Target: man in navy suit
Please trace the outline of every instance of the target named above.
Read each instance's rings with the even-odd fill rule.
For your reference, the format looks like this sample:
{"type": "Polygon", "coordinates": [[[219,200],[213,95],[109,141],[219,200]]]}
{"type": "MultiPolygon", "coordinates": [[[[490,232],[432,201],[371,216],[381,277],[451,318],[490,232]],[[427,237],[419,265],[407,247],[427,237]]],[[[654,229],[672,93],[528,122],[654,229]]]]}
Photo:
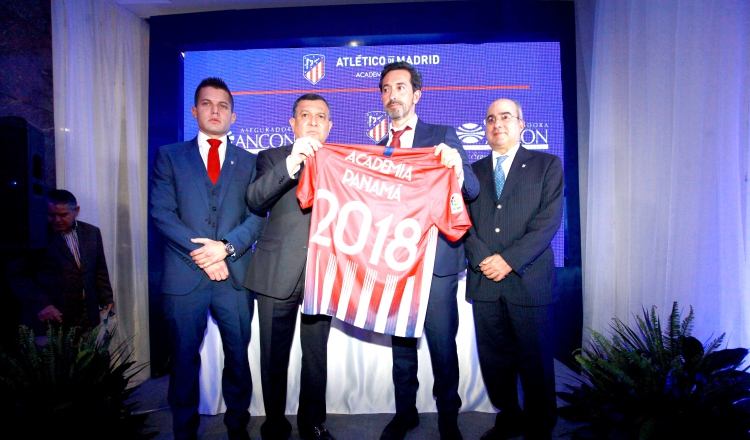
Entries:
{"type": "Polygon", "coordinates": [[[560,158],[551,154],[527,150],[519,145],[524,125],[522,110],[518,101],[499,99],[491,104],[486,114],[486,136],[493,153],[472,165],[481,187],[479,197],[467,205],[473,225],[464,239],[470,268],[468,273],[467,298],[472,299],[479,358],[482,373],[492,404],[499,409],[494,426],[482,436],[482,440],[499,440],[523,435],[525,439],[549,439],[557,419],[553,359],[553,304],[557,299],[554,288],[555,270],[553,253],[550,244],[560,225],[563,209],[563,170],[560,158]],[[524,395],[523,411],[519,405],[517,384],[519,374],[524,395]]]}
{"type": "MultiPolygon", "coordinates": [[[[459,273],[466,269],[465,254],[461,240],[452,243],[441,233],[438,242],[424,329],[430,353],[434,376],[433,394],[436,399],[439,418],[438,423],[441,440],[453,440],[462,438],[457,425],[457,415],[462,403],[458,393],[459,375],[457,349],[455,340],[458,328],[457,290],[459,273]]],[[[380,77],[380,88],[383,105],[391,120],[388,138],[379,144],[403,148],[430,147],[448,169],[453,167],[465,200],[475,199],[479,192],[479,183],[471,168],[468,158],[453,127],[429,124],[419,120],[414,109],[421,97],[422,78],[420,73],[406,62],[395,62],[385,66],[380,77]]],[[[416,406],[416,396],[419,385],[418,378],[417,339],[392,336],[393,378],[395,390],[396,414],[381,434],[381,440],[402,440],[408,431],[419,425],[419,418],[416,406]]]]}
{"type": "Polygon", "coordinates": [[[168,398],[172,412],[175,439],[196,438],[198,425],[200,349],[207,323],[207,313],[209,309],[219,328],[225,357],[221,388],[227,407],[224,419],[230,438],[246,439],[252,388],[248,356],[253,300],[242,283],[250,257],[250,250],[264,226],[265,219],[250,213],[245,203],[245,192],[255,175],[256,156],[228,142],[227,133],[236,116],[233,112],[233,99],[226,84],[218,78],[207,78],[197,86],[192,114],[197,120],[200,132],[192,141],[162,146],[156,155],[151,184],[150,213],[157,229],[166,240],[161,286],[173,353],[168,398]]]}

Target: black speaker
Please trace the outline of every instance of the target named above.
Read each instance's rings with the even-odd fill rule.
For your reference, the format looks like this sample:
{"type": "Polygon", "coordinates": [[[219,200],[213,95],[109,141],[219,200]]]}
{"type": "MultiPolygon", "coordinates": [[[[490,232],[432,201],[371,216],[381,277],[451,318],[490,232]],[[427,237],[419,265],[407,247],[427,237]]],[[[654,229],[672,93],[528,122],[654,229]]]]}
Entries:
{"type": "Polygon", "coordinates": [[[44,247],[46,239],[46,206],[44,198],[44,137],[41,131],[20,117],[0,117],[0,198],[9,209],[3,217],[0,233],[0,249],[31,249],[44,247]]]}

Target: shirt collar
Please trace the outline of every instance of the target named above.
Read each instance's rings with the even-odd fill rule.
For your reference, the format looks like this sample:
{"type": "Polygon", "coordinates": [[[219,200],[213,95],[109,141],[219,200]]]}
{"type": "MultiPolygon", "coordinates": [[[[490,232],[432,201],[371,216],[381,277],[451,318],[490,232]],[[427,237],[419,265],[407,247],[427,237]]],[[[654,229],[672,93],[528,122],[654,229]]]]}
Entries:
{"type": "Polygon", "coordinates": [[[507,156],[506,161],[510,160],[512,161],[517,153],[520,147],[520,142],[513,147],[507,151],[504,155],[502,155],[493,150],[492,153],[493,159],[493,163],[495,163],[499,157],[503,156],[507,156]]]}
{"type": "MultiPolygon", "coordinates": [[[[204,133],[200,131],[199,132],[197,138],[198,143],[200,147],[210,148],[210,145],[208,143],[208,139],[210,139],[210,137],[204,133]]],[[[223,142],[219,145],[220,150],[221,148],[225,148],[227,144],[227,136],[225,133],[225,135],[219,138],[217,138],[223,142]]]]}
{"type": "Polygon", "coordinates": [[[410,118],[404,126],[397,130],[391,123],[389,129],[389,134],[391,129],[397,131],[405,129],[408,125],[412,131],[415,130],[416,125],[418,120],[418,116],[416,114],[410,118]]]}

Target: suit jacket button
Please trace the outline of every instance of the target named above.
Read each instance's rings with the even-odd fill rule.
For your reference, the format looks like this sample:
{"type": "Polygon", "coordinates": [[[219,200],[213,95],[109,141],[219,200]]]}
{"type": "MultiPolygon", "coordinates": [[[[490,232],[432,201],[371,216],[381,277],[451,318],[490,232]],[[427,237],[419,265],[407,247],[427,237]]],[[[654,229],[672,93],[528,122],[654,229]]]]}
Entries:
{"type": "Polygon", "coordinates": [[[305,251],[307,251],[307,247],[305,245],[302,249],[305,251]]]}
{"type": "Polygon", "coordinates": [[[205,223],[208,224],[210,224],[211,223],[209,219],[205,219],[205,223]]]}
{"type": "Polygon", "coordinates": [[[216,207],[212,207],[212,211],[216,211],[217,208],[216,207]]]}
{"type": "Polygon", "coordinates": [[[501,209],[502,207],[503,206],[499,204],[498,206],[497,204],[497,209],[501,209]]]}
{"type": "Polygon", "coordinates": [[[498,233],[500,232],[500,228],[495,228],[495,232],[498,233]]]}

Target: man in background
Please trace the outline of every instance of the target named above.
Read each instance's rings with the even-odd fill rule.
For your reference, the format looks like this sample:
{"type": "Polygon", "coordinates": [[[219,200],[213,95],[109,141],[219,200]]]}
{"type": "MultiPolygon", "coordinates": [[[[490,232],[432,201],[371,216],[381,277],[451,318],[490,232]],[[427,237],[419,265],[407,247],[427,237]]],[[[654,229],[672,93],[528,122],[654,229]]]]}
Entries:
{"type": "Polygon", "coordinates": [[[32,328],[38,336],[46,333],[47,321],[69,327],[78,326],[85,332],[100,324],[100,315],[110,313],[114,307],[113,294],[104,253],[101,232],[96,226],[77,220],[80,210],[75,196],[67,190],[52,190],[46,196],[48,241],[44,251],[28,260],[17,261],[9,265],[9,282],[12,288],[19,296],[23,304],[23,323],[32,328]]]}
{"type": "Polygon", "coordinates": [[[230,439],[246,439],[252,389],[248,353],[253,302],[249,292],[241,285],[251,255],[249,251],[262,230],[265,219],[250,213],[244,201],[245,190],[255,176],[255,155],[229,143],[227,133],[236,116],[233,112],[233,98],[226,84],[218,78],[206,78],[198,85],[191,111],[199,126],[199,134],[191,141],[162,146],[155,157],[151,186],[150,213],[156,228],[165,237],[164,262],[161,284],[165,312],[169,327],[173,358],[168,395],[173,417],[174,436],[178,439],[196,438],[198,425],[200,349],[207,323],[207,311],[216,320],[221,336],[225,358],[221,386],[227,409],[224,419],[230,439]]]}
{"type": "MultiPolygon", "coordinates": [[[[247,188],[247,202],[251,209],[260,214],[268,214],[268,223],[256,246],[244,282],[245,287],[257,293],[261,342],[261,372],[264,402],[267,418],[261,428],[262,440],[288,439],[291,434],[291,425],[285,417],[289,357],[300,303],[303,296],[311,209],[301,209],[295,193],[305,158],[313,156],[325,141],[332,125],[328,103],[318,94],[304,94],[295,101],[290,123],[296,138],[294,144],[261,151],[258,155],[256,180],[247,188]]],[[[301,316],[300,337],[302,352],[301,381],[297,421],[300,437],[306,439],[334,439],[323,424],[326,418],[327,344],[331,321],[330,315],[303,315],[301,316]]]]}
{"type": "Polygon", "coordinates": [[[549,439],[557,419],[553,357],[554,353],[553,308],[557,295],[553,288],[555,277],[554,255],[550,244],[560,226],[563,209],[563,169],[559,157],[541,152],[527,150],[519,144],[524,124],[520,103],[507,99],[499,99],[492,103],[486,113],[486,136],[493,153],[472,165],[481,187],[479,197],[467,205],[473,225],[465,237],[466,252],[469,260],[467,298],[472,300],[479,359],[483,377],[492,404],[499,409],[494,426],[482,436],[482,440],[502,440],[523,435],[525,440],[549,439]],[[519,376],[524,394],[523,411],[518,402],[517,383],[519,376]]]}
{"type": "MultiPolygon", "coordinates": [[[[456,440],[462,438],[457,423],[458,412],[462,403],[458,393],[459,372],[457,350],[455,339],[458,328],[458,313],[457,302],[458,274],[466,268],[464,249],[461,241],[451,242],[441,233],[438,241],[432,280],[424,327],[430,354],[434,376],[433,392],[438,410],[438,427],[442,440],[456,440]]],[[[383,105],[391,120],[388,138],[380,143],[397,148],[432,147],[443,165],[454,170],[465,200],[475,199],[479,191],[479,185],[470,165],[466,154],[453,127],[429,124],[419,119],[414,110],[422,95],[422,78],[420,73],[406,62],[395,62],[385,66],[381,74],[379,84],[383,105]]],[[[408,430],[418,427],[419,418],[416,406],[416,396],[419,385],[417,374],[418,368],[417,339],[392,336],[393,380],[395,389],[396,415],[382,432],[381,440],[403,440],[408,430]]]]}

